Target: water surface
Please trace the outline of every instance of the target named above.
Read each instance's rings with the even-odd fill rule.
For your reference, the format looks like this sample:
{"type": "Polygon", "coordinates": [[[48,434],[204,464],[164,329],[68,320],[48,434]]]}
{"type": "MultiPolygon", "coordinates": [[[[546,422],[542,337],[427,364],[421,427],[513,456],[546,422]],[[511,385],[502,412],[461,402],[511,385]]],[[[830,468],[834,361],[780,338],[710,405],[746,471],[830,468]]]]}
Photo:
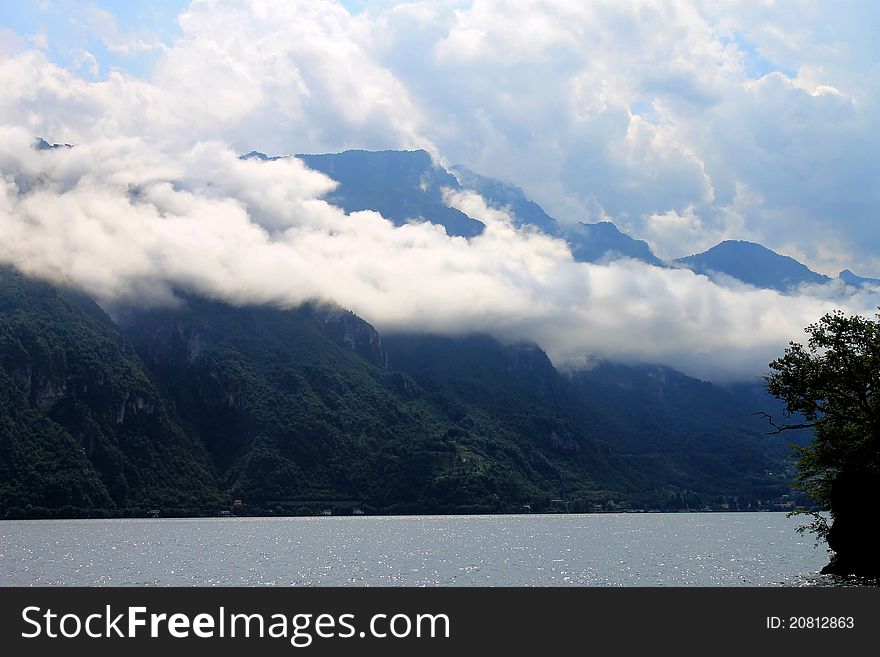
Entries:
{"type": "Polygon", "coordinates": [[[831,582],[816,573],[828,559],[824,547],[814,547],[814,537],[794,531],[801,521],[781,513],[637,514],[252,518],[7,521],[0,523],[0,585],[163,585],[234,585],[481,586],[713,586],[811,585],[831,582]]]}

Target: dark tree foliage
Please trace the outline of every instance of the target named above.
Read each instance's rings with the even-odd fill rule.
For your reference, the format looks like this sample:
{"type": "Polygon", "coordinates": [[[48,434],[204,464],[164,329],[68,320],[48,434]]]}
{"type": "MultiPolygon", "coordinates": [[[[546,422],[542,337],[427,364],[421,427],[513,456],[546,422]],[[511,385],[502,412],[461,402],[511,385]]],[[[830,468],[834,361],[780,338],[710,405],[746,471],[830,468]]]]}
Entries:
{"type": "Polygon", "coordinates": [[[835,554],[824,572],[865,575],[878,575],[878,531],[875,517],[880,486],[880,320],[834,312],[826,315],[805,329],[809,337],[806,345],[791,343],[782,357],[770,363],[773,373],[766,377],[768,391],[785,402],[789,417],[801,417],[802,422],[775,425],[777,432],[807,426],[814,427],[814,437],[810,446],[799,448],[797,485],[831,513],[831,525],[817,513],[810,528],[826,541],[835,554]]]}

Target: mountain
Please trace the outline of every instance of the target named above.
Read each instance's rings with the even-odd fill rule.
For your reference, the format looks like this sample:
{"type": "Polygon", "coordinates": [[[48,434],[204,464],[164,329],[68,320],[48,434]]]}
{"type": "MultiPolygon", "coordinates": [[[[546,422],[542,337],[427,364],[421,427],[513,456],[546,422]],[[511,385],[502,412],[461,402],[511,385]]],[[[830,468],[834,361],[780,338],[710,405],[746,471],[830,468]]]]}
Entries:
{"type": "Polygon", "coordinates": [[[600,363],[592,369],[562,374],[553,367],[545,353],[533,345],[505,345],[485,336],[458,338],[389,335],[384,341],[392,363],[437,397],[467,413],[487,413],[498,422],[536,442],[546,442],[574,452],[600,487],[612,481],[636,492],[637,504],[675,508],[679,500],[688,499],[692,505],[702,506],[703,501],[735,496],[742,507],[786,494],[794,470],[788,460],[789,442],[767,438],[768,423],[753,413],[776,408],[768,399],[747,398],[665,367],[600,363]]]}
{"type": "MultiPolygon", "coordinates": [[[[127,312],[119,322],[189,428],[201,437],[217,468],[223,489],[259,508],[305,508],[325,500],[352,500],[372,510],[409,512],[515,511],[523,504],[551,498],[548,492],[579,494],[585,506],[609,494],[620,500],[636,493],[606,461],[585,429],[554,424],[521,398],[525,425],[488,411],[489,400],[480,397],[470,407],[424,386],[399,367],[384,341],[370,325],[343,309],[310,305],[284,310],[265,307],[237,307],[190,297],[183,308],[127,312]],[[598,492],[594,478],[612,493],[598,492]]],[[[457,374],[463,384],[474,376],[473,368],[461,367],[457,374]]],[[[543,366],[555,373],[546,356],[540,351],[543,366]]],[[[496,388],[513,375],[504,370],[496,388]]],[[[437,351],[432,358],[445,358],[437,351]]]]}
{"type": "Polygon", "coordinates": [[[34,149],[39,151],[46,150],[51,150],[63,148],[72,148],[72,145],[68,144],[48,143],[44,138],[37,138],[33,145],[34,149]]]}
{"type": "Polygon", "coordinates": [[[847,284],[856,287],[863,287],[867,286],[872,287],[880,287],[880,279],[862,277],[855,275],[852,271],[845,269],[839,273],[838,278],[847,284]]]}
{"type": "Polygon", "coordinates": [[[31,508],[30,515],[43,513],[31,507],[95,509],[128,509],[148,506],[185,507],[209,505],[218,495],[213,468],[200,442],[180,424],[172,406],[166,403],[136,352],[105,313],[86,298],[0,267],[0,396],[2,431],[0,477],[0,501],[8,510],[31,508]]]}
{"type": "Polygon", "coordinates": [[[622,232],[612,222],[562,224],[549,215],[536,203],[528,199],[522,189],[495,179],[479,175],[458,164],[451,169],[463,188],[475,191],[481,195],[490,206],[510,210],[517,226],[532,225],[548,235],[565,239],[568,243],[576,260],[580,262],[596,262],[623,257],[632,258],[657,266],[665,266],[663,262],[654,255],[646,242],[634,239],[622,232]]]}
{"type": "MultiPolygon", "coordinates": [[[[326,196],[326,200],[348,212],[370,210],[378,212],[398,225],[414,220],[424,220],[444,226],[449,235],[472,237],[481,234],[485,227],[481,222],[444,204],[442,189],[471,190],[480,194],[490,206],[510,211],[516,226],[531,226],[551,236],[566,239],[576,260],[582,262],[595,262],[622,257],[633,258],[658,266],[666,265],[652,253],[646,242],[634,239],[622,232],[612,222],[562,224],[546,213],[540,205],[528,199],[521,188],[475,173],[460,165],[452,166],[451,173],[435,163],[426,151],[369,151],[355,150],[335,154],[295,155],[311,168],[322,172],[337,181],[339,186],[326,196]]],[[[266,161],[275,159],[255,150],[241,157],[266,161]]]]}
{"type": "Polygon", "coordinates": [[[731,241],[724,241],[704,252],[675,260],[675,263],[691,269],[697,273],[713,277],[720,273],[760,288],[774,289],[783,292],[791,291],[804,284],[820,284],[830,283],[831,279],[815,272],[793,258],[779,254],[759,244],[745,241],[731,241]]]}
{"type": "Polygon", "coordinates": [[[232,305],[185,295],[177,307],[115,309],[114,320],[83,296],[2,268],[0,276],[0,503],[6,516],[141,514],[150,507],[170,513],[211,513],[237,499],[245,500],[239,512],[314,512],[328,505],[379,512],[512,512],[527,504],[535,510],[578,510],[718,505],[728,498],[767,501],[784,493],[787,462],[781,443],[761,439],[727,392],[670,371],[622,369],[566,375],[558,371],[539,347],[529,344],[507,345],[485,336],[380,335],[370,324],[337,306],[307,305],[290,309],[232,305]]]}
{"type": "MultiPolygon", "coordinates": [[[[529,226],[567,242],[576,261],[596,263],[621,258],[636,259],[654,266],[665,267],[669,265],[654,254],[647,242],[630,237],[611,222],[562,224],[548,214],[540,205],[529,199],[521,188],[477,173],[461,165],[455,165],[448,171],[433,161],[426,151],[374,151],[352,150],[336,154],[296,155],[311,168],[325,173],[340,184],[325,199],[347,211],[374,210],[400,226],[410,220],[423,220],[442,225],[450,235],[473,237],[482,233],[485,227],[481,222],[445,205],[442,190],[471,190],[480,194],[490,207],[507,210],[518,227],[529,226]]],[[[729,276],[756,287],[789,292],[804,284],[827,284],[833,279],[813,271],[793,258],[779,254],[757,243],[727,240],[704,252],[677,259],[673,263],[717,279],[719,275],[729,276]]],[[[852,286],[880,285],[880,279],[860,278],[847,269],[840,273],[841,280],[852,286]]],[[[243,157],[265,160],[278,159],[253,150],[243,157]]]]}
{"type": "MultiPolygon", "coordinates": [[[[10,518],[55,515],[138,515],[153,507],[172,513],[211,513],[241,498],[251,512],[313,512],[326,504],[356,506],[376,512],[476,512],[567,509],[671,508],[766,502],[785,494],[792,467],[784,443],[763,437],[768,426],[751,412],[776,408],[759,389],[713,386],[667,368],[601,363],[581,372],[560,372],[536,344],[505,344],[486,336],[380,335],[367,321],[335,306],[308,304],[295,308],[236,306],[181,293],[178,306],[166,308],[114,308],[112,318],[86,296],[0,267],[0,513],[10,518]]],[[[349,211],[373,209],[399,223],[418,218],[444,225],[450,234],[473,237],[485,226],[443,203],[443,189],[476,189],[492,205],[509,209],[516,221],[568,241],[577,260],[592,262],[622,255],[661,265],[646,243],[628,237],[609,222],[563,226],[518,189],[457,166],[454,177],[422,151],[351,152],[297,157],[340,182],[327,199],[349,211]]],[[[827,280],[794,260],[747,242],[727,242],[677,263],[701,271],[722,273],[776,289],[827,280]]],[[[857,285],[875,282],[845,271],[840,277],[857,285]]],[[[254,151],[245,158],[275,159],[254,151]]],[[[39,142],[37,148],[65,147],[39,142]]]]}
{"type": "Polygon", "coordinates": [[[384,151],[376,152],[353,150],[336,154],[309,155],[301,154],[296,156],[313,169],[324,173],[339,183],[338,187],[326,197],[329,202],[340,207],[348,213],[363,210],[373,210],[400,226],[412,220],[423,220],[444,226],[449,235],[473,237],[484,231],[484,224],[445,204],[442,191],[445,187],[456,191],[460,186],[457,179],[433,161],[426,151],[384,151]]]}
{"type": "Polygon", "coordinates": [[[515,224],[519,226],[530,225],[551,236],[560,236],[562,232],[560,224],[543,210],[538,204],[528,199],[522,189],[495,179],[479,175],[460,165],[452,166],[452,172],[459,182],[462,188],[475,191],[483,197],[490,206],[509,209],[512,213],[515,224]]]}
{"type": "Polygon", "coordinates": [[[94,465],[87,457],[82,447],[69,433],[39,410],[31,407],[25,393],[5,370],[0,370],[0,467],[0,498],[6,510],[15,509],[13,513],[40,516],[52,509],[101,509],[114,506],[106,486],[94,465]]]}
{"type": "Polygon", "coordinates": [[[645,241],[634,239],[622,232],[612,223],[607,221],[589,224],[582,223],[566,226],[564,230],[564,235],[570,246],[576,260],[582,262],[599,262],[624,257],[639,260],[655,266],[667,266],[661,260],[654,255],[649,246],[645,241]]]}
{"type": "Polygon", "coordinates": [[[788,434],[784,441],[766,435],[771,428],[761,411],[780,418],[782,411],[779,402],[769,396],[760,384],[740,384],[726,388],[692,378],[668,367],[655,365],[630,365],[602,362],[589,369],[569,373],[571,381],[590,402],[595,416],[613,418],[617,448],[638,460],[640,471],[683,489],[718,495],[737,487],[740,507],[784,494],[794,472],[791,462],[787,460],[791,443],[806,445],[812,436],[807,430],[788,434]]]}
{"type": "Polygon", "coordinates": [[[491,455],[501,448],[513,457],[518,466],[548,481],[544,493],[557,497],[576,497],[584,510],[592,502],[609,495],[618,498],[642,495],[640,475],[602,441],[596,427],[602,418],[591,418],[582,408],[577,390],[556,370],[545,353],[534,344],[505,345],[486,335],[451,337],[424,335],[388,335],[384,340],[391,364],[415,380],[435,404],[455,419],[458,435],[483,453],[491,455]],[[508,441],[508,445],[491,446],[491,427],[508,441]],[[605,492],[596,495],[596,487],[605,492]]]}

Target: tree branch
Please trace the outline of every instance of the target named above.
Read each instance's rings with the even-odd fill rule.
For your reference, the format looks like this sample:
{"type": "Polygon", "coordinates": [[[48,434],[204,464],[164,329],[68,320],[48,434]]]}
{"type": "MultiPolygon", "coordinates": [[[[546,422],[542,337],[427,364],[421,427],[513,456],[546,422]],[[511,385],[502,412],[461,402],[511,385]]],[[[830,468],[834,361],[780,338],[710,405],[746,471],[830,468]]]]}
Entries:
{"type": "Polygon", "coordinates": [[[824,420],[818,420],[814,422],[784,425],[780,426],[775,423],[772,416],[765,412],[759,411],[752,414],[753,415],[758,415],[768,420],[769,424],[774,427],[775,430],[764,435],[775,435],[787,430],[797,429],[812,428],[823,423],[824,420]]]}

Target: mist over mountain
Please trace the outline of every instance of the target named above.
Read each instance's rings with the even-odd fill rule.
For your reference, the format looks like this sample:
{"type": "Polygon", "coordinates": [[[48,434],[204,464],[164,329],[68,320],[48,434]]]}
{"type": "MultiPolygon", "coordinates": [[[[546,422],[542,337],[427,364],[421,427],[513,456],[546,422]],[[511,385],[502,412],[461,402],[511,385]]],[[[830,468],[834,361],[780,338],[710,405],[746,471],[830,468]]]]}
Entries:
{"type": "Polygon", "coordinates": [[[663,262],[653,254],[648,244],[642,240],[637,240],[622,232],[612,222],[604,221],[590,224],[583,222],[568,226],[565,230],[565,236],[571,248],[573,256],[579,261],[586,262],[600,262],[623,257],[632,258],[654,266],[664,266],[663,262]]]}
{"type": "MultiPolygon", "coordinates": [[[[73,209],[63,216],[94,237],[95,185],[89,147],[66,147],[40,140],[15,165],[28,174],[5,230],[32,258],[0,271],[0,396],[3,405],[5,468],[0,474],[0,499],[12,515],[129,514],[156,507],[201,514],[242,498],[257,512],[311,512],[328,503],[385,512],[450,512],[648,508],[749,508],[777,504],[788,491],[792,465],[787,444],[766,438],[767,425],[756,412],[782,412],[755,381],[756,369],[740,369],[739,384],[715,385],[660,363],[742,362],[726,335],[753,336],[754,309],[810,314],[825,301],[800,294],[805,285],[827,286],[832,280],[756,243],[726,241],[700,254],[666,263],[610,222],[563,224],[514,186],[456,167],[451,174],[425,151],[388,151],[270,157],[255,151],[241,158],[221,149],[196,150],[178,163],[190,173],[168,172],[176,188],[150,181],[118,191],[109,180],[102,196],[143,230],[120,243],[130,258],[99,256],[113,268],[82,277],[83,268],[40,269],[48,234],[58,236],[57,216],[36,213],[29,201],[50,199],[73,209]],[[674,307],[683,290],[682,307],[702,295],[729,303],[730,313],[700,319],[690,340],[674,307]],[[580,305],[510,326],[510,302],[531,287],[527,314],[549,302],[580,305]],[[61,193],[44,185],[60,163],[77,167],[89,186],[69,181],[61,193]],[[198,227],[196,240],[179,231],[149,234],[163,224],[144,210],[198,227]],[[479,268],[510,279],[507,297],[486,285],[479,268]],[[348,300],[364,314],[379,313],[381,331],[344,306],[348,300]],[[27,231],[9,233],[19,217],[37,219],[27,231]],[[487,322],[493,295],[507,305],[487,322]],[[663,358],[663,345],[681,344],[673,358],[663,358]],[[733,278],[760,289],[738,289],[733,278]]],[[[868,301],[874,281],[843,271],[851,302],[868,301]]],[[[72,242],[72,264],[95,252],[94,242],[72,242]]],[[[117,215],[107,215],[107,226],[118,232],[117,215]]],[[[124,164],[104,160],[115,176],[124,164]]]]}
{"type": "MultiPolygon", "coordinates": [[[[262,277],[232,281],[223,270],[195,285],[179,275],[169,278],[165,300],[115,293],[103,298],[113,320],[86,295],[3,268],[0,283],[0,382],[5,421],[6,468],[0,478],[0,499],[12,515],[129,514],[160,506],[178,513],[205,513],[241,498],[256,512],[310,512],[327,503],[386,512],[453,512],[621,508],[751,508],[776,504],[787,492],[792,466],[786,445],[763,437],[767,426],[754,412],[781,410],[754,384],[720,387],[664,366],[608,358],[607,339],[622,345],[621,335],[602,331],[578,338],[585,360],[558,357],[560,336],[526,324],[523,331],[484,333],[475,322],[466,330],[411,330],[410,316],[379,331],[336,301],[354,298],[368,313],[376,307],[364,295],[346,296],[356,278],[340,279],[331,295],[322,278],[316,287],[301,287],[316,272],[299,267],[268,294],[262,277]],[[555,345],[561,371],[535,339],[555,345]]],[[[627,236],[609,222],[566,224],[556,221],[520,189],[457,167],[454,176],[423,151],[349,152],[274,158],[257,152],[219,164],[200,153],[189,166],[210,184],[200,193],[216,216],[216,194],[244,198],[250,218],[260,222],[276,275],[289,265],[272,253],[282,245],[295,259],[304,225],[328,226],[335,235],[353,230],[354,244],[365,247],[374,234],[420,231],[426,247],[484,250],[506,261],[518,251],[537,281],[549,262],[585,276],[674,277],[704,286],[690,271],[670,269],[643,242],[627,236]],[[241,187],[241,180],[259,181],[265,172],[277,178],[263,193],[241,187]],[[291,216],[279,212],[292,197],[301,209],[291,216]]],[[[719,274],[790,296],[803,284],[829,282],[799,263],[756,244],[727,241],[702,254],[675,262],[711,276],[719,274]]],[[[181,208],[146,186],[123,202],[139,209],[145,201],[180,214],[181,208]]],[[[628,310],[627,292],[602,311],[599,327],[628,310]]],[[[61,157],[79,156],[80,150],[39,141],[33,151],[61,157]]],[[[381,252],[360,260],[358,276],[381,262],[381,252]]],[[[138,270],[130,280],[134,290],[156,287],[138,270]]],[[[179,194],[199,189],[194,177],[183,177],[179,194]]],[[[249,257],[248,237],[228,252],[249,257]]],[[[326,249],[319,229],[305,244],[326,249]]],[[[849,285],[871,284],[845,272],[849,285]]],[[[651,329],[662,336],[663,324],[655,319],[651,329]]],[[[443,291],[424,302],[441,303],[443,291]]]]}
{"type": "Polygon", "coordinates": [[[500,201],[491,201],[465,186],[423,151],[316,155],[326,169],[341,157],[349,184],[340,183],[295,157],[240,157],[223,144],[203,143],[179,153],[120,139],[38,150],[27,132],[12,130],[0,146],[9,181],[0,209],[0,260],[28,274],[78,288],[107,309],[134,301],[143,306],[175,305],[181,292],[241,304],[266,304],[290,308],[314,300],[336,303],[362,316],[383,332],[418,332],[451,335],[486,333],[504,341],[532,341],[542,346],[556,366],[573,367],[598,359],[620,362],[662,364],[696,377],[721,382],[753,377],[806,325],[832,308],[869,313],[876,305],[876,289],[869,286],[786,291],[730,285],[731,277],[710,280],[681,267],[657,266],[648,248],[607,223],[561,225],[552,236],[519,219],[505,200],[518,198],[500,183],[493,185],[500,201]],[[364,167],[371,184],[357,185],[357,167],[364,167]],[[398,220],[387,220],[375,207],[390,213],[397,202],[398,220]],[[455,234],[463,225],[480,233],[470,238],[455,234]],[[363,209],[348,213],[336,204],[355,203],[363,209]]]}
{"type": "Polygon", "coordinates": [[[662,261],[654,255],[646,242],[634,239],[621,231],[611,222],[606,221],[591,223],[582,222],[563,224],[546,213],[540,205],[528,199],[522,189],[498,180],[479,175],[457,164],[452,170],[464,188],[475,191],[483,197],[490,206],[510,212],[516,225],[534,227],[548,235],[562,238],[566,241],[575,259],[580,262],[600,262],[623,257],[632,258],[652,265],[663,266],[662,261]]]}
{"type": "MultiPolygon", "coordinates": [[[[760,436],[767,427],[742,407],[747,398],[757,411],[774,407],[767,397],[742,388],[736,394],[664,367],[603,363],[560,373],[540,346],[479,335],[458,337],[392,332],[384,337],[353,313],[334,305],[306,303],[293,310],[245,304],[238,307],[182,291],[170,307],[144,307],[130,301],[113,302],[115,322],[87,299],[4,270],[4,403],[18,442],[15,472],[28,472],[36,459],[57,464],[59,479],[46,490],[18,474],[6,473],[4,500],[18,513],[57,513],[59,508],[127,513],[142,507],[164,506],[197,512],[237,496],[259,509],[306,510],[330,500],[353,500],[358,506],[387,511],[516,510],[522,503],[551,509],[550,499],[565,500],[566,509],[724,504],[733,497],[750,505],[777,499],[787,491],[787,449],[760,436]],[[128,354],[126,362],[103,356],[101,370],[86,375],[66,335],[74,330],[81,350],[111,338],[128,354]],[[161,451],[187,474],[164,480],[151,450],[161,451]],[[35,334],[59,351],[41,354],[35,334]],[[53,308],[54,321],[38,320],[42,308],[53,308]],[[137,432],[140,447],[132,452],[131,431],[137,432]],[[65,464],[83,462],[68,476],[65,464]]],[[[464,196],[459,207],[496,212],[514,227],[565,241],[575,261],[594,263],[629,258],[651,266],[662,265],[646,244],[625,235],[610,223],[562,225],[516,188],[457,167],[455,178],[423,152],[354,152],[296,157],[335,180],[323,197],[349,214],[367,210],[389,216],[398,228],[416,221],[443,226],[448,236],[483,235],[487,225],[448,205],[451,194],[479,193],[483,206],[464,196]]],[[[243,158],[261,163],[288,161],[254,152],[243,158]]]]}
{"type": "Polygon", "coordinates": [[[530,225],[551,236],[561,236],[563,228],[556,219],[547,214],[542,207],[533,201],[528,199],[522,189],[510,184],[478,174],[461,165],[454,165],[451,170],[462,188],[475,191],[483,197],[487,203],[497,208],[509,209],[517,225],[530,225]]]}
{"type": "Polygon", "coordinates": [[[789,273],[756,281],[745,271],[719,272],[713,279],[656,263],[704,251],[725,240],[747,240],[796,257],[820,275],[849,269],[867,277],[878,275],[878,195],[874,185],[877,87],[871,84],[873,9],[727,5],[702,4],[677,11],[646,11],[641,2],[556,3],[372,4],[368,11],[334,3],[284,3],[268,13],[261,3],[186,2],[148,20],[158,31],[145,35],[133,12],[109,6],[89,12],[102,18],[69,32],[69,6],[48,2],[24,9],[7,2],[10,24],[0,40],[0,73],[6,92],[0,105],[0,262],[41,279],[76,287],[106,308],[135,299],[147,306],[174,305],[178,291],[233,303],[292,307],[315,299],[347,307],[384,332],[485,333],[506,341],[534,341],[562,368],[599,360],[664,365],[704,379],[729,381],[753,376],[809,323],[831,309],[870,314],[877,306],[876,287],[839,281],[790,287],[789,273]],[[416,154],[419,184],[389,162],[375,165],[367,188],[342,164],[330,178],[320,169],[351,148],[416,154]],[[298,158],[237,159],[246,152],[317,154],[310,169],[298,158]],[[452,181],[456,161],[476,175],[503,183],[452,181]],[[783,35],[798,34],[803,47],[792,50],[783,35]],[[574,231],[562,237],[547,218],[574,231]],[[395,179],[394,195],[376,195],[395,179]]]}
{"type": "MultiPolygon", "coordinates": [[[[804,285],[825,285],[834,279],[813,271],[793,258],[779,254],[759,244],[740,240],[726,240],[701,253],[679,258],[668,264],[654,254],[647,242],[630,237],[610,221],[563,223],[550,216],[539,204],[528,198],[521,188],[474,172],[461,165],[455,165],[448,171],[438,164],[424,151],[347,151],[339,154],[301,155],[294,156],[337,181],[339,185],[324,198],[347,212],[370,210],[378,212],[400,225],[417,219],[444,226],[448,234],[470,237],[480,234],[486,228],[482,223],[447,205],[443,192],[473,191],[480,195],[488,207],[508,213],[517,228],[529,227],[549,236],[565,240],[576,262],[606,262],[620,258],[630,258],[660,267],[675,265],[683,266],[723,283],[726,276],[759,288],[789,293],[804,285]]],[[[859,277],[844,269],[838,278],[846,284],[858,287],[874,284],[880,280],[859,277]]],[[[276,159],[254,151],[243,157],[267,160],[276,159]]]]}
{"type": "MultiPolygon", "coordinates": [[[[540,205],[528,199],[522,189],[495,179],[480,175],[460,165],[453,166],[449,171],[437,164],[426,151],[346,151],[342,153],[317,155],[301,154],[295,156],[311,168],[323,172],[339,184],[323,198],[349,213],[364,210],[376,211],[400,226],[412,221],[426,221],[443,226],[449,235],[471,237],[481,234],[485,228],[481,222],[448,205],[443,192],[475,191],[492,208],[509,213],[513,224],[516,228],[531,227],[548,236],[565,240],[576,261],[593,263],[627,257],[658,266],[665,264],[652,253],[646,241],[632,239],[610,222],[562,224],[546,213],[540,205]]],[[[252,151],[241,158],[271,161],[282,158],[252,151]]]]}

